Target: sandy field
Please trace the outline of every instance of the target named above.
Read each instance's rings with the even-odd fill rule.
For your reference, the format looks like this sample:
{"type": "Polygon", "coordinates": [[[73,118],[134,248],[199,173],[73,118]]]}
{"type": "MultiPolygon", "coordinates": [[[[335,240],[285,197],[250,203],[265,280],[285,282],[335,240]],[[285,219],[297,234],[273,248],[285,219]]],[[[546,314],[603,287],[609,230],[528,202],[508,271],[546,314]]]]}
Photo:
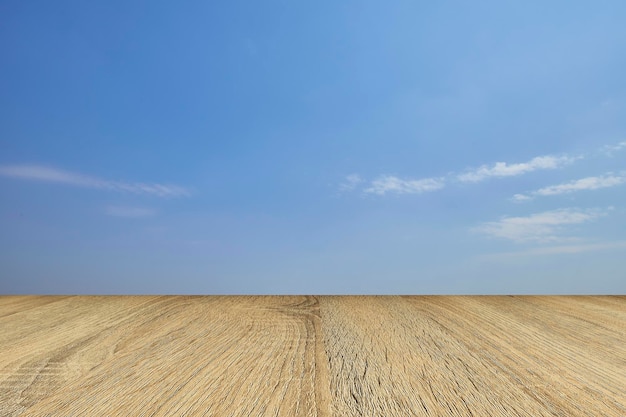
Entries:
{"type": "Polygon", "coordinates": [[[626,416],[626,296],[195,296],[0,296],[0,416],[476,416],[626,416]]]}

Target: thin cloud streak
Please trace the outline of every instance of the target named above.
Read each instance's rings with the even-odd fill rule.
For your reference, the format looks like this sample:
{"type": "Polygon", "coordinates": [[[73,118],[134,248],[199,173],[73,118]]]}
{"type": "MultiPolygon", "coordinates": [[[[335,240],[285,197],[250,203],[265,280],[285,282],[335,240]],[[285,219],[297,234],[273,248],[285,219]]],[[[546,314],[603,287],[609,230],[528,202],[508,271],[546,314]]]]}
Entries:
{"type": "Polygon", "coordinates": [[[483,165],[476,169],[470,170],[464,173],[457,175],[457,179],[462,182],[479,182],[492,177],[505,177],[516,176],[538,170],[557,169],[572,163],[582,157],[577,157],[563,156],[559,157],[551,156],[541,156],[533,158],[529,161],[524,163],[508,164],[504,162],[496,162],[493,166],[483,165]]]}
{"type": "Polygon", "coordinates": [[[484,261],[507,261],[516,258],[531,256],[565,255],[568,254],[577,254],[589,252],[622,249],[626,249],[626,241],[616,241],[612,242],[586,244],[551,246],[539,247],[526,250],[479,255],[476,259],[484,261]]]}
{"type": "Polygon", "coordinates": [[[445,181],[441,178],[430,178],[414,180],[412,179],[403,179],[389,175],[383,175],[372,181],[370,187],[364,190],[365,193],[381,195],[384,195],[388,193],[405,194],[420,194],[426,192],[435,191],[445,187],[445,181]]]}
{"type": "Polygon", "coordinates": [[[591,190],[614,187],[626,183],[626,174],[614,175],[609,173],[602,176],[587,177],[582,179],[576,180],[561,184],[545,187],[528,194],[517,194],[513,196],[513,201],[524,201],[532,199],[535,196],[548,196],[572,193],[580,191],[591,190]]]}
{"type": "Polygon", "coordinates": [[[493,238],[504,239],[519,243],[533,242],[540,243],[545,243],[572,240],[576,239],[560,237],[560,233],[564,231],[565,226],[579,224],[589,222],[595,220],[608,214],[612,207],[607,210],[593,209],[583,210],[576,208],[567,208],[533,214],[525,217],[503,217],[499,220],[494,222],[487,222],[471,230],[493,238]]]}
{"type": "Polygon", "coordinates": [[[167,184],[149,183],[129,182],[105,180],[77,173],[70,172],[54,168],[36,165],[6,165],[0,167],[0,175],[12,178],[36,181],[49,182],[93,189],[109,190],[119,192],[126,192],[136,194],[143,194],[161,197],[178,197],[191,195],[188,190],[179,186],[167,184]]]}

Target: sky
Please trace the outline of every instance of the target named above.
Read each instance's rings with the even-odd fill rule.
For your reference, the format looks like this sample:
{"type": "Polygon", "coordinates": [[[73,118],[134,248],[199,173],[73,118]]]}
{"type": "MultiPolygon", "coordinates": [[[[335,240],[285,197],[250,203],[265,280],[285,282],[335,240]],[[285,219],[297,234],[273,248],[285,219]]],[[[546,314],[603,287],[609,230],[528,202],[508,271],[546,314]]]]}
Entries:
{"type": "Polygon", "coordinates": [[[626,4],[622,1],[392,1],[184,1],[6,1],[0,3],[0,294],[626,294],[626,4]]]}

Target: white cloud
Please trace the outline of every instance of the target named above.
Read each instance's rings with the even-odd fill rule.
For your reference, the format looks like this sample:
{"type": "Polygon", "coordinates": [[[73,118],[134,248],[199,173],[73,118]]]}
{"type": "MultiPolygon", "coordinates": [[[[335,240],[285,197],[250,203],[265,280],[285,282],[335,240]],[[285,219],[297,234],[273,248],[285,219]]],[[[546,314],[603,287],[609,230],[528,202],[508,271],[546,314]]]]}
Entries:
{"type": "Polygon", "coordinates": [[[354,190],[357,186],[363,182],[363,179],[357,174],[352,174],[347,176],[346,177],[344,181],[344,182],[339,185],[340,192],[341,191],[350,191],[354,190]]]}
{"type": "Polygon", "coordinates": [[[573,181],[568,183],[546,187],[536,191],[536,194],[544,196],[561,194],[584,190],[592,190],[611,187],[623,184],[626,180],[626,176],[622,175],[618,176],[611,175],[607,175],[594,177],[589,177],[573,181]]]}
{"type": "Polygon", "coordinates": [[[602,148],[602,152],[606,155],[610,157],[611,157],[617,152],[626,149],[626,141],[623,141],[615,145],[607,145],[602,148]]]}
{"type": "Polygon", "coordinates": [[[595,251],[615,249],[626,248],[626,241],[617,241],[619,242],[597,243],[593,244],[575,245],[554,246],[546,247],[534,248],[523,252],[524,254],[533,255],[569,254],[581,253],[595,251]]]}
{"type": "MultiPolygon", "coordinates": [[[[414,194],[441,189],[448,183],[457,181],[465,183],[477,183],[492,178],[513,177],[540,170],[551,170],[563,168],[594,153],[588,152],[578,156],[564,155],[559,156],[549,155],[537,156],[525,162],[517,163],[497,162],[491,165],[485,164],[477,168],[469,169],[464,172],[451,172],[444,176],[416,180],[399,178],[392,175],[382,175],[375,179],[363,192],[373,194],[384,195],[388,193],[407,194],[414,194]]],[[[511,200],[519,202],[532,199],[533,195],[549,195],[586,189],[602,188],[615,185],[611,181],[621,181],[621,177],[608,175],[599,177],[591,177],[558,186],[548,187],[529,194],[515,194],[511,200]]],[[[346,177],[344,181],[339,187],[341,191],[353,191],[364,181],[359,175],[353,174],[346,177]]],[[[607,145],[595,151],[600,151],[609,156],[618,151],[626,149],[626,140],[613,145],[607,145]]]]}
{"type": "Polygon", "coordinates": [[[155,215],[156,211],[152,209],[148,208],[137,207],[121,206],[109,206],[105,208],[105,213],[110,216],[118,217],[131,218],[138,218],[149,217],[155,215]]]}
{"type": "Polygon", "coordinates": [[[546,196],[557,195],[587,190],[593,190],[612,187],[626,183],[626,174],[614,175],[609,173],[602,176],[588,177],[566,183],[545,187],[530,193],[526,195],[522,194],[517,194],[513,196],[513,201],[522,201],[531,199],[534,196],[546,196]]]}
{"type": "Polygon", "coordinates": [[[189,195],[189,191],[182,187],[174,185],[162,184],[154,184],[139,183],[105,180],[80,174],[43,166],[33,165],[6,165],[0,167],[0,175],[8,177],[29,180],[51,182],[88,188],[108,190],[120,192],[127,192],[135,194],[146,194],[161,197],[176,197],[189,195]]]}
{"type": "Polygon", "coordinates": [[[478,182],[491,177],[501,177],[516,176],[537,170],[556,169],[570,164],[581,157],[575,157],[563,156],[559,157],[551,156],[538,156],[529,161],[524,163],[508,164],[504,162],[496,162],[493,166],[483,165],[476,169],[470,170],[462,174],[457,175],[457,179],[463,182],[478,182]]]}
{"type": "Polygon", "coordinates": [[[565,226],[579,224],[592,221],[607,214],[611,207],[607,210],[591,209],[585,210],[570,208],[556,210],[533,214],[525,217],[503,217],[498,221],[485,223],[473,230],[491,237],[506,239],[516,242],[537,242],[541,243],[562,241],[571,239],[564,238],[558,235],[563,231],[565,226]]]}
{"type": "Polygon", "coordinates": [[[364,190],[367,193],[382,195],[387,193],[408,194],[418,194],[426,192],[438,190],[444,188],[446,182],[441,178],[429,178],[416,180],[404,179],[389,175],[384,175],[379,177],[371,183],[370,187],[364,190]]]}
{"type": "Polygon", "coordinates": [[[34,165],[6,165],[0,167],[0,175],[22,179],[62,183],[70,185],[81,186],[92,188],[101,188],[105,186],[105,182],[79,174],[66,172],[58,169],[34,165]]]}
{"type": "Polygon", "coordinates": [[[610,242],[570,245],[548,246],[539,247],[518,251],[487,254],[478,256],[478,260],[489,261],[505,261],[517,258],[529,256],[543,256],[552,255],[575,254],[590,252],[607,250],[626,249],[626,241],[615,241],[610,242]]]}
{"type": "Polygon", "coordinates": [[[513,201],[518,202],[530,200],[533,198],[529,196],[524,194],[515,194],[512,198],[513,201]]]}
{"type": "Polygon", "coordinates": [[[612,147],[612,150],[619,150],[626,149],[626,141],[623,141],[612,147]]]}

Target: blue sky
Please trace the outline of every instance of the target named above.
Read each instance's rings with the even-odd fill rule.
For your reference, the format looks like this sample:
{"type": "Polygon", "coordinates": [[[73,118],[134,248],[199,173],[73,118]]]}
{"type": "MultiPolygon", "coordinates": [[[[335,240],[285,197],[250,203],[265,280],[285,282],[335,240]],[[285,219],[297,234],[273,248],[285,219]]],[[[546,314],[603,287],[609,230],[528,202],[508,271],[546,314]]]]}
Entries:
{"type": "Polygon", "coordinates": [[[0,293],[336,294],[626,293],[626,3],[621,1],[436,2],[264,2],[56,1],[8,1],[0,3],[0,293]]]}

